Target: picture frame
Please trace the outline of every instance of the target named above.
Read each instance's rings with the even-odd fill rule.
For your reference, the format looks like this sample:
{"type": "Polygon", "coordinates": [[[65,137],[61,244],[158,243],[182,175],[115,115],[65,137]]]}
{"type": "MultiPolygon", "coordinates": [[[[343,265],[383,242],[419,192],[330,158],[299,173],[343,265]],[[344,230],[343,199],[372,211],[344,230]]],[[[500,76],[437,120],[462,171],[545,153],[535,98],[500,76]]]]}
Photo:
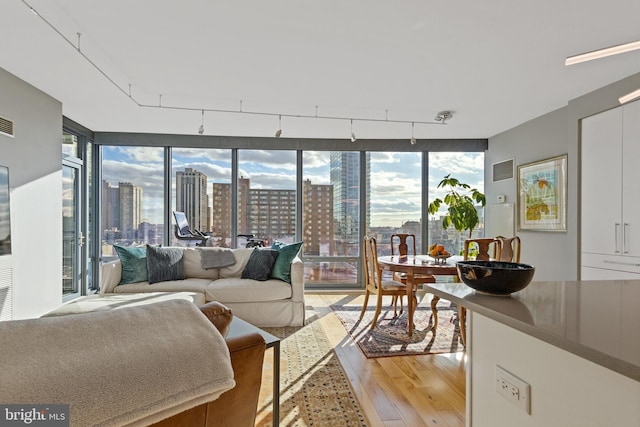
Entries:
{"type": "Polygon", "coordinates": [[[559,156],[526,164],[518,165],[517,193],[518,197],[518,231],[540,231],[567,232],[567,154],[559,156]]]}

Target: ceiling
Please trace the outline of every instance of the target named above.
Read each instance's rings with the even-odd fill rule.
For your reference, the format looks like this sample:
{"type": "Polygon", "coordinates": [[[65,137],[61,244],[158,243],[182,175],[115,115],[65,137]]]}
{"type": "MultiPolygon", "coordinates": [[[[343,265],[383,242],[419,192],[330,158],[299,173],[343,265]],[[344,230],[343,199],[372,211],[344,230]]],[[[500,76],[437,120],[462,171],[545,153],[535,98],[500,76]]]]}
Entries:
{"type": "Polygon", "coordinates": [[[541,115],[567,105],[567,101],[640,71],[640,50],[565,68],[564,57],[639,39],[639,0],[546,0],[528,1],[499,0],[436,2],[431,0],[384,1],[380,0],[244,0],[223,1],[205,0],[3,0],[0,32],[0,66],[62,102],[64,115],[95,131],[109,131],[196,134],[205,109],[269,113],[273,115],[204,112],[205,135],[272,136],[279,127],[278,114],[282,114],[282,137],[349,138],[353,118],[353,132],[360,138],[411,138],[411,122],[433,122],[438,111],[450,110],[454,115],[445,125],[416,123],[413,132],[417,138],[487,138],[541,115]],[[293,118],[288,115],[315,115],[345,118],[341,120],[293,118]],[[407,122],[367,122],[361,118],[407,122]],[[172,110],[171,106],[194,110],[172,110]],[[30,12],[29,4],[40,16],[30,12]]]}

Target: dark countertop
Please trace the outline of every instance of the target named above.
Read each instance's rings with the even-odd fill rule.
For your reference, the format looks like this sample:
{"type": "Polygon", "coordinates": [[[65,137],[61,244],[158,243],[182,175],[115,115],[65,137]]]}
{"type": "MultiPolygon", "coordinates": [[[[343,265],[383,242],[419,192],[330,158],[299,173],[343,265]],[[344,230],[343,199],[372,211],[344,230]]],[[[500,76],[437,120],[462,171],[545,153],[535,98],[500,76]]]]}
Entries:
{"type": "Polygon", "coordinates": [[[617,280],[613,281],[578,281],[532,282],[527,288],[508,297],[481,295],[462,283],[432,283],[423,285],[427,291],[522,332],[640,382],[640,280],[617,280]]]}

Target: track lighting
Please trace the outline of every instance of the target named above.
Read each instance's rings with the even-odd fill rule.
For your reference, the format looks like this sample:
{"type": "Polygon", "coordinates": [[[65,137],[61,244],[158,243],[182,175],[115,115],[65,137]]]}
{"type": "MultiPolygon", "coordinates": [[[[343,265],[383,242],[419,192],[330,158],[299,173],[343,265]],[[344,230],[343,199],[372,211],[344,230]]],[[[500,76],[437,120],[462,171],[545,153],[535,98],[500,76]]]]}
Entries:
{"type": "Polygon", "coordinates": [[[202,110],[202,119],[200,127],[199,125],[198,133],[201,135],[203,135],[204,131],[204,110],[202,110]]]}
{"type": "Polygon", "coordinates": [[[437,122],[441,122],[441,124],[445,124],[445,122],[453,117],[452,113],[449,111],[442,111],[438,113],[437,114],[435,118],[433,119],[437,121],[437,122]]]}
{"type": "Polygon", "coordinates": [[[357,139],[353,131],[353,119],[350,120],[351,126],[351,142],[356,142],[357,139]]]}
{"type": "Polygon", "coordinates": [[[282,132],[281,119],[281,115],[279,115],[279,127],[275,134],[275,137],[278,138],[281,136],[282,132]]]}
{"type": "MultiPolygon", "coordinates": [[[[227,113],[258,116],[278,116],[280,125],[275,134],[276,138],[280,137],[282,133],[281,124],[281,117],[302,118],[329,120],[350,121],[352,126],[354,120],[362,122],[375,123],[416,123],[430,125],[442,124],[452,116],[448,111],[437,114],[436,121],[413,121],[389,118],[389,109],[384,109],[384,117],[347,117],[339,115],[318,115],[318,109],[319,105],[315,105],[315,114],[284,113],[286,114],[268,111],[251,110],[247,111],[240,100],[239,109],[233,108],[207,108],[206,111],[214,113],[227,113]],[[445,117],[440,115],[446,113],[445,117]]],[[[66,43],[74,48],[83,59],[119,91],[132,101],[137,107],[181,111],[198,111],[197,107],[178,105],[168,105],[163,102],[162,94],[159,95],[159,102],[151,104],[142,102],[135,97],[133,90],[134,83],[128,83],[128,88],[122,87],[117,81],[98,65],[98,61],[94,61],[80,46],[81,33],[77,33],[77,40],[72,40],[68,37],[44,16],[37,11],[25,0],[20,1],[35,15],[56,32],[66,43]]],[[[204,134],[204,126],[203,121],[198,130],[198,134],[204,134]]],[[[351,133],[351,141],[356,142],[356,137],[352,128],[351,133]]],[[[206,109],[201,109],[202,116],[206,109]]]]}
{"type": "Polygon", "coordinates": [[[415,145],[417,142],[416,138],[414,136],[414,122],[412,122],[412,130],[411,137],[410,141],[411,145],[415,145]]]}

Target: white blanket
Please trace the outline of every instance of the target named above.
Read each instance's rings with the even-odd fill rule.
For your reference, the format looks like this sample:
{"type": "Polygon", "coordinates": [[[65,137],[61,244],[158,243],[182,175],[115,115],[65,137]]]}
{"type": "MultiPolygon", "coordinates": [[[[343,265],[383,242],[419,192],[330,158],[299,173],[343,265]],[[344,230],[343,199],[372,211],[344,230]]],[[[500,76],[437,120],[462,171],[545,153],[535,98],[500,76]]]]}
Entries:
{"type": "Polygon", "coordinates": [[[134,426],[150,424],[216,398],[225,391],[235,386],[228,348],[219,332],[192,303],[184,300],[173,300],[143,306],[114,310],[47,318],[0,322],[0,402],[27,404],[70,404],[70,420],[72,426],[134,426]]]}

